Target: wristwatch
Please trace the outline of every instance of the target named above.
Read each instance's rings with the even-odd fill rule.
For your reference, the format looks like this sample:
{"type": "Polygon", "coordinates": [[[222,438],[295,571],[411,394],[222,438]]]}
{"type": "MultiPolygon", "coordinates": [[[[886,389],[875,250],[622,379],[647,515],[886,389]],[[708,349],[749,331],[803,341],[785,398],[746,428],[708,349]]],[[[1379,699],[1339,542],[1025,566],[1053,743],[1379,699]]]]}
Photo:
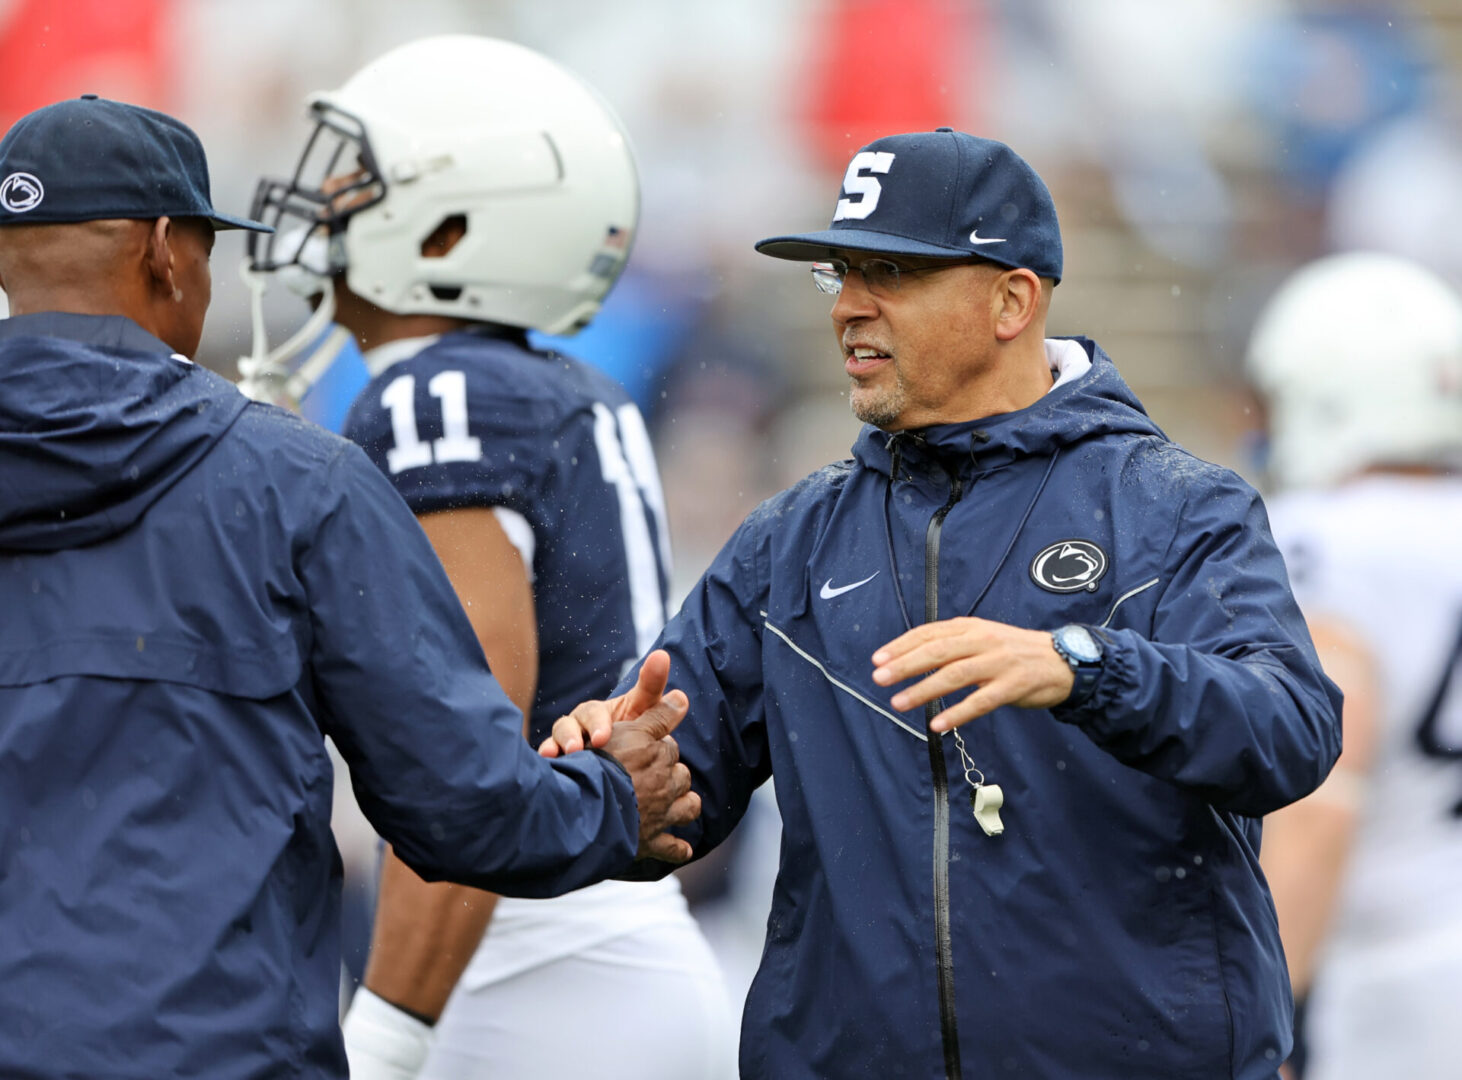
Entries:
{"type": "Polygon", "coordinates": [[[1061,704],[1067,706],[1079,706],[1089,698],[1103,669],[1103,647],[1097,637],[1085,626],[1078,624],[1068,624],[1051,632],[1053,649],[1070,665],[1075,677],[1072,691],[1067,700],[1061,704]]]}

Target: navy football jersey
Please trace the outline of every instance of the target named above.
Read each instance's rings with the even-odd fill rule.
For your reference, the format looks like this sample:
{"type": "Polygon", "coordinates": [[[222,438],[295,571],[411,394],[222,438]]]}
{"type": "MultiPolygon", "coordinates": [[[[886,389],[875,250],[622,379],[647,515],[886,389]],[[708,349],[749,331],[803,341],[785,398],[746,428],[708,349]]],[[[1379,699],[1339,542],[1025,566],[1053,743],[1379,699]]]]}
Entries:
{"type": "Polygon", "coordinates": [[[375,374],[347,415],[344,434],[362,446],[417,514],[468,507],[504,508],[525,519],[533,533],[532,568],[540,663],[536,695],[530,718],[530,736],[535,743],[549,734],[553,721],[584,700],[607,697],[626,668],[652,645],[665,621],[669,555],[661,486],[645,426],[636,406],[618,384],[590,367],[557,353],[534,351],[521,339],[470,329],[447,334],[375,374]]]}

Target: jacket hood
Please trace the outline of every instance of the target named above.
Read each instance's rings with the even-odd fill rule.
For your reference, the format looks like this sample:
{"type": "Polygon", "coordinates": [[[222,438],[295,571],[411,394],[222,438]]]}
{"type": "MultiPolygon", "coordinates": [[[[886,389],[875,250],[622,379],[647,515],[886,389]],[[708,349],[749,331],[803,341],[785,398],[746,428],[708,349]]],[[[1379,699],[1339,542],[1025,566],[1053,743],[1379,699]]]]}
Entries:
{"type": "Polygon", "coordinates": [[[982,472],[1023,457],[1048,456],[1063,447],[1088,438],[1125,433],[1165,437],[1161,430],[1150,418],[1107,354],[1089,338],[1049,339],[1076,343],[1092,362],[1086,373],[1056,388],[1025,409],[971,421],[910,430],[893,434],[866,424],[854,444],[854,456],[861,464],[891,476],[894,452],[906,459],[923,457],[973,459],[982,472]]]}
{"type": "Polygon", "coordinates": [[[193,364],[127,318],[41,312],[0,321],[0,549],[35,551],[57,550],[92,543],[125,530],[210,450],[248,404],[227,381],[193,364]]]}

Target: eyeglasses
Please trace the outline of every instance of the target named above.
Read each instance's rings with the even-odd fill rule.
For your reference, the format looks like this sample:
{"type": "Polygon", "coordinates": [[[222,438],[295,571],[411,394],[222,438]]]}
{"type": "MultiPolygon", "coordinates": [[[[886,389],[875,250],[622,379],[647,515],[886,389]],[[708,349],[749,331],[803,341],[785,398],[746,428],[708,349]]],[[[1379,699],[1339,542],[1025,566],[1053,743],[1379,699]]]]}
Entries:
{"type": "Polygon", "coordinates": [[[822,293],[836,295],[841,292],[845,278],[850,271],[858,270],[870,292],[884,296],[899,291],[902,277],[933,271],[943,270],[959,265],[969,265],[968,261],[949,261],[927,266],[905,267],[886,259],[870,258],[855,266],[838,259],[813,263],[811,270],[815,287],[822,293]]]}

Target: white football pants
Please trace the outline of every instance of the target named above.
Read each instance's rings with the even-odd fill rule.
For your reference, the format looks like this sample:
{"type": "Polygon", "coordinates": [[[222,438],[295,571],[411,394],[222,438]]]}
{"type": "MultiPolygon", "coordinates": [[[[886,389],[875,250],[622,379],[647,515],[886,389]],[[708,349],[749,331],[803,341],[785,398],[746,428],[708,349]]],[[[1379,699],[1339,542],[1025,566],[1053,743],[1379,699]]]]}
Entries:
{"type": "Polygon", "coordinates": [[[425,1080],[736,1080],[736,1022],[717,961],[699,932],[688,922],[686,926],[663,926],[627,934],[476,990],[459,984],[437,1025],[432,1049],[419,1077],[425,1080]]]}

